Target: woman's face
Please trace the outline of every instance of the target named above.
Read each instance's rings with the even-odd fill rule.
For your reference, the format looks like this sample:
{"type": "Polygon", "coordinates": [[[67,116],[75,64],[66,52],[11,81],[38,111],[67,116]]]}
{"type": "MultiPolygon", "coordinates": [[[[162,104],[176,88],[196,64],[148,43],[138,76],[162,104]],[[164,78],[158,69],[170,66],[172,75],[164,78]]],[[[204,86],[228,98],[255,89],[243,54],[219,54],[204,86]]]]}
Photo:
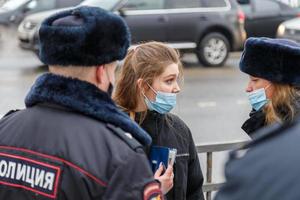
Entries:
{"type": "Polygon", "coordinates": [[[246,88],[246,92],[251,92],[258,89],[264,88],[266,93],[266,97],[271,100],[273,91],[272,83],[269,81],[268,80],[256,77],[250,75],[248,84],[246,88]]]}
{"type": "MultiPolygon", "coordinates": [[[[154,79],[151,86],[155,91],[158,91],[168,93],[176,93],[180,92],[180,88],[178,84],[179,70],[178,64],[172,63],[174,64],[171,64],[166,67],[164,72],[159,76],[154,79]]],[[[154,91],[148,86],[146,85],[145,95],[152,101],[155,101],[156,95],[154,91]]]]}

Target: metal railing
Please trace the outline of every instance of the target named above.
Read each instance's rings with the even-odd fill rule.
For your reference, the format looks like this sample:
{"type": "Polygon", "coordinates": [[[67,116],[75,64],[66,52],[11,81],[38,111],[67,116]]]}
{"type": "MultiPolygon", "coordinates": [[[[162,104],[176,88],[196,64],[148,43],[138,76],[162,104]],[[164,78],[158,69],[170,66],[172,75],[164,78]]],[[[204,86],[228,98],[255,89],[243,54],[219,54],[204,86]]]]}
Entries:
{"type": "Polygon", "coordinates": [[[220,182],[214,182],[212,181],[212,177],[213,169],[212,171],[213,165],[213,153],[215,152],[219,152],[232,150],[237,149],[243,146],[249,142],[250,141],[233,141],[235,142],[219,143],[214,143],[206,144],[196,145],[197,151],[199,153],[206,153],[206,165],[207,163],[206,171],[206,181],[203,185],[203,192],[206,193],[206,200],[211,200],[212,198],[212,192],[215,191],[219,190],[220,188],[224,183],[220,182]]]}

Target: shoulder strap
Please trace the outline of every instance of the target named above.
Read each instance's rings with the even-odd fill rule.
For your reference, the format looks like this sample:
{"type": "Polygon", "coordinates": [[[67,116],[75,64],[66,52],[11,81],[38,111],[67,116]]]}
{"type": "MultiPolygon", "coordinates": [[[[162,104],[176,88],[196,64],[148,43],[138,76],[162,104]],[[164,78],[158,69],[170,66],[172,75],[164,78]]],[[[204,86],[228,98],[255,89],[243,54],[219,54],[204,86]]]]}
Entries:
{"type": "MultiPolygon", "coordinates": [[[[240,153],[238,152],[243,152],[243,150],[251,149],[253,147],[269,140],[280,135],[286,130],[292,127],[297,123],[295,121],[291,123],[278,124],[274,124],[270,126],[263,128],[256,133],[255,134],[253,140],[239,148],[230,152],[230,159],[234,160],[240,157],[240,153]]],[[[244,155],[244,154],[245,153],[241,154],[244,155]]]]}
{"type": "Polygon", "coordinates": [[[245,148],[249,148],[256,145],[266,141],[281,134],[284,131],[295,125],[294,121],[293,123],[287,123],[281,124],[277,123],[262,129],[256,133],[255,134],[254,136],[258,135],[257,136],[253,141],[244,146],[244,150],[245,148]]]}
{"type": "Polygon", "coordinates": [[[143,147],[131,134],[124,131],[120,128],[114,125],[110,124],[106,124],[107,128],[108,128],[112,131],[122,140],[132,149],[135,151],[137,151],[139,149],[143,148],[143,147]]]}
{"type": "Polygon", "coordinates": [[[11,110],[6,113],[2,118],[6,117],[16,112],[21,111],[18,109],[14,109],[16,110],[11,110]]]}

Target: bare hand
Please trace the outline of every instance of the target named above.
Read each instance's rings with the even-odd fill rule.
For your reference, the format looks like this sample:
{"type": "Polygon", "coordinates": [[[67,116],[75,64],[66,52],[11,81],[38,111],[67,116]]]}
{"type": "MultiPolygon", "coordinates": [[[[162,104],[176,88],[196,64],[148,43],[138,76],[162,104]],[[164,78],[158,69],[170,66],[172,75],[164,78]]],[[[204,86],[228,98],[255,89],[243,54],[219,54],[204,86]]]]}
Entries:
{"type": "Polygon", "coordinates": [[[173,186],[173,181],[174,177],[173,168],[170,164],[163,175],[162,174],[164,167],[161,163],[157,171],[155,172],[154,177],[156,179],[160,181],[161,185],[161,189],[163,193],[164,194],[165,194],[171,190],[173,186]]]}

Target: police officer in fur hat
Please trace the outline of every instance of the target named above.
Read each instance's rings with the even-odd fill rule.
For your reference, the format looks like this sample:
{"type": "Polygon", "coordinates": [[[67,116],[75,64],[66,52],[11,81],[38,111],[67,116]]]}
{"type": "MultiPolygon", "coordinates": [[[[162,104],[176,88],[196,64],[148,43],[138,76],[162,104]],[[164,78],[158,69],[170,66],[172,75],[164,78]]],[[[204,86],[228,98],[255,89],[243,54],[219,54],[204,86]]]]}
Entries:
{"type": "Polygon", "coordinates": [[[128,28],[122,19],[118,16],[102,9],[94,7],[79,7],[61,12],[47,18],[42,24],[39,32],[40,36],[40,57],[43,62],[48,65],[50,73],[46,73],[38,77],[25,99],[26,109],[8,113],[0,122],[0,199],[44,199],[77,200],[109,199],[111,200],[160,199],[161,195],[159,183],[154,180],[148,161],[142,149],[142,145],[150,145],[151,139],[148,134],[144,131],[125,114],[120,112],[110,97],[114,81],[114,72],[118,61],[124,58],[130,43],[130,37],[128,28]]]}
{"type": "Polygon", "coordinates": [[[300,118],[296,117],[294,121],[288,124],[274,124],[269,127],[264,128],[255,134],[255,139],[243,148],[248,149],[246,155],[239,151],[231,152],[230,159],[226,165],[225,176],[227,180],[225,184],[217,194],[215,200],[296,200],[300,199],[300,175],[299,171],[300,167],[300,158],[299,154],[300,148],[300,118]]]}
{"type": "Polygon", "coordinates": [[[263,95],[257,95],[256,100],[252,102],[254,109],[261,106],[264,107],[271,104],[276,119],[281,123],[274,123],[261,129],[253,134],[253,140],[242,149],[230,153],[230,158],[226,165],[225,175],[227,181],[217,194],[215,200],[296,200],[300,199],[300,175],[299,171],[300,165],[300,158],[299,154],[300,148],[300,115],[296,116],[299,111],[298,106],[298,96],[299,91],[297,87],[300,83],[300,44],[291,41],[282,39],[250,38],[246,43],[240,66],[241,70],[249,74],[250,78],[249,87],[253,87],[260,83],[268,81],[261,91],[266,93],[263,95]],[[267,102],[263,101],[267,97],[267,102]],[[266,86],[271,83],[271,86],[266,86]],[[264,89],[267,87],[271,89],[264,89]]]}
{"type": "Polygon", "coordinates": [[[249,75],[249,80],[246,91],[253,110],[250,113],[250,117],[242,126],[243,130],[252,137],[252,133],[264,126],[275,123],[290,123],[300,111],[300,92],[299,88],[300,84],[300,45],[292,41],[284,39],[256,38],[250,38],[246,41],[244,51],[240,63],[240,70],[249,75]]]}

